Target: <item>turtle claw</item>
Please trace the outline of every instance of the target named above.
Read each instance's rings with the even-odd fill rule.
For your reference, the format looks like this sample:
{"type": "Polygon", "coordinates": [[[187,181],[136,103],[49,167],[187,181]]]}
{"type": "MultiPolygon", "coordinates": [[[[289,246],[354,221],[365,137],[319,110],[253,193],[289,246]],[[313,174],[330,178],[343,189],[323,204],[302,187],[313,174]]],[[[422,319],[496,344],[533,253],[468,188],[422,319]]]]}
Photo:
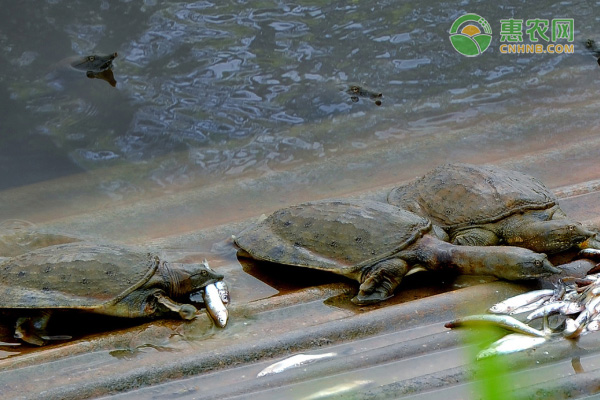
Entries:
{"type": "Polygon", "coordinates": [[[408,267],[406,262],[400,259],[387,259],[373,266],[367,273],[364,280],[360,286],[359,294],[351,300],[358,305],[373,304],[388,299],[394,295],[394,291],[408,271],[408,267]]]}
{"type": "Polygon", "coordinates": [[[157,293],[154,295],[157,301],[168,309],[179,314],[181,318],[187,320],[191,320],[195,318],[197,313],[197,309],[193,306],[188,304],[180,304],[172,300],[168,297],[161,293],[157,293]]]}
{"type": "Polygon", "coordinates": [[[377,291],[367,295],[361,293],[361,292],[351,299],[352,303],[359,305],[368,305],[377,303],[388,299],[394,296],[392,295],[377,291]]]}

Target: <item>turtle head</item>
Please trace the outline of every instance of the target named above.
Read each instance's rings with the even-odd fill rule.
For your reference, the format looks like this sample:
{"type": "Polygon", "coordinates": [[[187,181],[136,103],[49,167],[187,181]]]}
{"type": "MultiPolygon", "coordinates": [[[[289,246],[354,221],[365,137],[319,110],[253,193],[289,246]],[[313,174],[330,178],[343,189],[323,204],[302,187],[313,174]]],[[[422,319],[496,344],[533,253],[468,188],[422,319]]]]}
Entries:
{"type": "Polygon", "coordinates": [[[497,275],[502,278],[510,280],[529,279],[537,278],[551,275],[562,272],[560,269],[553,266],[545,254],[536,252],[526,249],[512,248],[510,252],[507,252],[507,256],[513,260],[507,260],[507,267],[501,269],[501,274],[497,275]]]}
{"type": "Polygon", "coordinates": [[[166,273],[163,271],[163,275],[167,281],[168,279],[169,295],[174,298],[181,297],[201,289],[207,285],[222,280],[224,276],[216,272],[209,267],[208,263],[205,259],[204,262],[197,264],[190,264],[174,263],[168,265],[166,273]]]}
{"type": "Polygon", "coordinates": [[[516,235],[506,238],[507,243],[511,245],[528,248],[537,252],[541,252],[551,254],[567,250],[578,245],[595,234],[584,227],[578,222],[567,219],[556,219],[558,220],[539,221],[529,224],[524,224],[516,235]]]}

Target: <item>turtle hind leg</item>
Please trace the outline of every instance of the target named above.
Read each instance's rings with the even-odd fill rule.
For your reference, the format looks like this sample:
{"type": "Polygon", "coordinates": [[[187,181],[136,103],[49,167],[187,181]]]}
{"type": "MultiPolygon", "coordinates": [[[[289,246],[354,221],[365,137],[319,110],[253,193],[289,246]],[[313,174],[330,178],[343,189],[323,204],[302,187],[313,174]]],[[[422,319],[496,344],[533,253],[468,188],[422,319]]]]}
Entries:
{"type": "Polygon", "coordinates": [[[478,228],[472,228],[468,230],[461,232],[457,234],[453,237],[452,243],[456,245],[471,246],[489,246],[498,245],[500,240],[497,235],[493,232],[486,229],[478,228]]]}
{"type": "Polygon", "coordinates": [[[359,293],[351,301],[358,305],[364,305],[373,304],[387,299],[393,296],[394,291],[409,269],[408,265],[404,260],[397,258],[382,261],[370,267],[367,271],[361,278],[362,282],[360,286],[359,293]]]}
{"type": "Polygon", "coordinates": [[[48,338],[46,330],[51,314],[49,311],[43,311],[34,316],[19,317],[16,322],[14,337],[28,343],[39,346],[46,345],[48,338]]]}

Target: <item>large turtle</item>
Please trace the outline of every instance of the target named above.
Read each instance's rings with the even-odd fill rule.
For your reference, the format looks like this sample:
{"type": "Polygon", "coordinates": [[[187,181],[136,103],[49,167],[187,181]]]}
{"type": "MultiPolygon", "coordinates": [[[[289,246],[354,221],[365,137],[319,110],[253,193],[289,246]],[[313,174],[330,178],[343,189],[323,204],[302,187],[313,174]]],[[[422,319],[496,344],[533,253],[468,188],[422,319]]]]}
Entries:
{"type": "Polygon", "coordinates": [[[23,316],[37,309],[44,312],[33,312],[33,317],[18,318],[15,336],[33,344],[41,345],[45,343],[44,332],[50,315],[49,311],[61,309],[76,309],[105,315],[130,318],[160,316],[169,312],[177,312],[181,318],[188,320],[195,318],[197,309],[189,304],[179,304],[172,299],[182,299],[205,286],[223,279],[223,276],[210,269],[207,264],[170,264],[154,255],[116,246],[77,242],[46,247],[3,260],[0,264],[0,309],[8,309],[23,316]]]}
{"type": "Polygon", "coordinates": [[[430,221],[413,213],[385,203],[373,201],[330,200],[306,203],[282,209],[241,233],[234,239],[240,250],[238,255],[281,264],[325,270],[357,280],[361,284],[359,293],[352,301],[358,304],[366,304],[378,302],[390,297],[404,276],[417,264],[431,270],[449,269],[464,274],[484,274],[512,280],[539,277],[561,272],[548,261],[546,256],[526,249],[494,246],[490,247],[476,247],[456,246],[438,239],[433,232],[430,221]]]}
{"type": "Polygon", "coordinates": [[[595,238],[596,234],[586,229],[578,222],[569,219],[559,206],[557,198],[545,185],[535,178],[515,171],[500,168],[457,163],[443,165],[434,169],[422,177],[405,185],[394,188],[388,195],[388,202],[431,219],[433,223],[444,230],[452,243],[462,245],[499,245],[504,244],[528,248],[537,252],[552,253],[563,251],[575,246],[582,248],[590,247],[597,248],[600,243],[595,238]]]}

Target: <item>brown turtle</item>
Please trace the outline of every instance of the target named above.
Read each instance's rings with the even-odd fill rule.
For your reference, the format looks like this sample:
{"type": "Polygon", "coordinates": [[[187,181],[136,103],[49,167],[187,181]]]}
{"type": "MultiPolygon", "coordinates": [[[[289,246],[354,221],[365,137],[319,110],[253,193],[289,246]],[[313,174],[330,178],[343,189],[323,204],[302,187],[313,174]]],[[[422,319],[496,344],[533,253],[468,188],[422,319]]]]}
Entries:
{"type": "Polygon", "coordinates": [[[345,92],[350,95],[351,102],[358,102],[360,97],[369,98],[374,101],[377,106],[381,106],[382,102],[381,100],[383,96],[381,92],[375,92],[368,89],[364,87],[357,85],[351,85],[345,92]]]}
{"type": "Polygon", "coordinates": [[[282,209],[241,233],[234,239],[240,250],[239,255],[281,264],[325,270],[356,280],[361,284],[359,293],[352,301],[358,304],[374,303],[390,298],[403,277],[414,267],[418,265],[430,270],[452,270],[459,273],[492,275],[506,279],[520,279],[535,278],[561,272],[548,261],[546,256],[526,249],[501,247],[476,247],[456,246],[445,242],[436,237],[429,220],[413,213],[385,203],[372,201],[331,200],[306,203],[282,209]]]}
{"type": "Polygon", "coordinates": [[[575,246],[582,248],[589,247],[597,248],[599,243],[595,238],[595,233],[586,229],[578,222],[569,219],[559,206],[557,198],[542,182],[531,176],[514,171],[491,166],[483,166],[457,163],[442,165],[416,180],[393,189],[388,196],[389,203],[426,217],[447,233],[452,243],[462,245],[499,245],[504,244],[528,248],[537,252],[552,253],[563,251],[575,246]]]}
{"type": "Polygon", "coordinates": [[[133,318],[140,317],[156,317],[175,311],[185,320],[194,319],[197,311],[191,304],[179,304],[172,299],[184,299],[192,293],[224,277],[210,269],[207,264],[171,264],[154,255],[112,245],[101,245],[79,242],[46,247],[3,260],[0,264],[0,308],[25,316],[35,309],[33,317],[18,318],[15,336],[33,344],[41,345],[45,343],[45,331],[51,311],[62,309],[73,309],[112,316],[133,318]]]}
{"type": "Polygon", "coordinates": [[[105,55],[72,56],[66,58],[53,65],[50,72],[46,77],[53,80],[62,75],[61,71],[67,69],[84,72],[88,78],[93,79],[95,78],[104,80],[114,87],[116,86],[116,81],[112,70],[113,64],[113,60],[118,56],[117,52],[105,55]]]}

